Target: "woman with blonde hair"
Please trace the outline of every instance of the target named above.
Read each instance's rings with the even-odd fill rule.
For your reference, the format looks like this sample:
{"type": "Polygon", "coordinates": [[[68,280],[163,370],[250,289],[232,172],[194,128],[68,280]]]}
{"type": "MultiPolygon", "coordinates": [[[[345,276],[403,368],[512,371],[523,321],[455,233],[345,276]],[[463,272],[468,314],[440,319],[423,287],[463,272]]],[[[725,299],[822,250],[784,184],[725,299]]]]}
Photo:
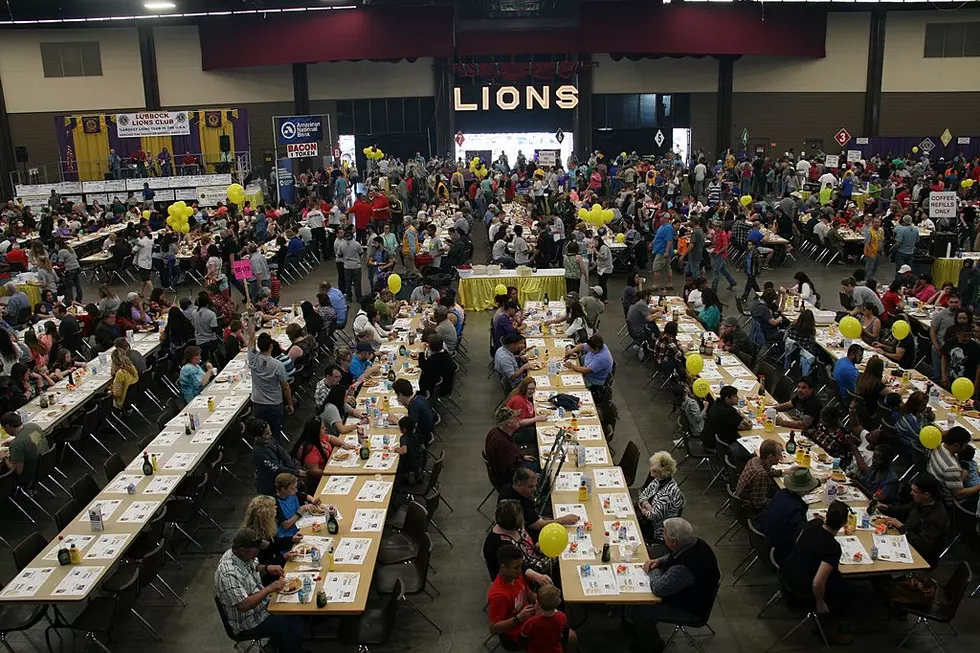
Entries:
{"type": "Polygon", "coordinates": [[[126,353],[122,350],[117,348],[113,350],[111,357],[111,375],[112,379],[111,388],[111,392],[114,404],[117,409],[121,409],[125,403],[126,395],[130,386],[138,382],[139,375],[134,365],[126,353]]]}
{"type": "Polygon", "coordinates": [[[276,521],[277,504],[274,497],[266,495],[257,495],[247,504],[241,528],[249,528],[254,530],[270,545],[259,551],[258,562],[262,565],[283,565],[288,561],[294,559],[298,554],[291,551],[292,547],[303,539],[303,535],[298,533],[290,537],[277,537],[278,527],[276,521]]]}
{"type": "Polygon", "coordinates": [[[536,444],[536,423],[546,421],[547,417],[543,415],[537,415],[534,404],[534,398],[536,387],[536,383],[533,377],[528,375],[510,392],[505,401],[506,407],[519,412],[520,424],[519,430],[513,434],[513,441],[520,446],[530,446],[536,444]]]}
{"type": "Polygon", "coordinates": [[[670,518],[680,516],[685,503],[683,495],[673,476],[677,468],[677,463],[668,451],[658,451],[649,458],[650,481],[641,491],[638,497],[636,507],[643,537],[648,541],[663,542],[664,521],[670,518]]]}

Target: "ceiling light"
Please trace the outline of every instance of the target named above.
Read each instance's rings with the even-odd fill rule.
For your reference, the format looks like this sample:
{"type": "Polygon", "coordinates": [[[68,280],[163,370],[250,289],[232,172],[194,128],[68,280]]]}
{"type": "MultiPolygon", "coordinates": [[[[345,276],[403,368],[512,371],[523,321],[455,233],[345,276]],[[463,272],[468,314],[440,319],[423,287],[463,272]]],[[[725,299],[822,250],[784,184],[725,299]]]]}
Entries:
{"type": "Polygon", "coordinates": [[[174,2],[164,1],[152,1],[148,2],[144,2],[145,9],[153,11],[159,11],[164,10],[173,9],[177,6],[174,2]]]}

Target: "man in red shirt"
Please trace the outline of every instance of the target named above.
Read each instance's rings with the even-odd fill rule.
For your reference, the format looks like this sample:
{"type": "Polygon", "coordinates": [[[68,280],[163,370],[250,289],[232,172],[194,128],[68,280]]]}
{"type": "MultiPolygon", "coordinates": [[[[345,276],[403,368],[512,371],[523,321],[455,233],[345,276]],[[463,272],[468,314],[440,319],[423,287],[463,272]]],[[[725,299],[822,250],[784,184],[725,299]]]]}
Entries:
{"type": "Polygon", "coordinates": [[[508,650],[521,650],[520,637],[522,626],[535,615],[535,596],[528,587],[523,577],[523,554],[514,544],[505,544],[497,550],[499,571],[488,592],[488,608],[489,628],[491,635],[497,635],[508,650]]]}
{"type": "Polygon", "coordinates": [[[349,211],[353,216],[353,220],[355,227],[355,235],[357,240],[362,244],[366,244],[366,236],[367,230],[371,223],[374,214],[372,205],[366,201],[363,194],[358,194],[356,200],[349,211]]]}
{"type": "Polygon", "coordinates": [[[911,196],[907,188],[903,186],[900,191],[896,196],[896,200],[899,205],[902,209],[907,209],[911,203],[911,196]]]}
{"type": "Polygon", "coordinates": [[[729,235],[724,229],[721,220],[715,220],[713,242],[713,250],[711,254],[712,266],[713,271],[712,278],[712,288],[717,291],[720,280],[723,274],[729,282],[729,290],[734,290],[737,284],[734,278],[726,267],[728,258],[727,251],[729,243],[729,235]]]}
{"type": "Polygon", "coordinates": [[[383,234],[383,229],[385,224],[389,223],[391,214],[389,201],[383,192],[377,192],[372,189],[369,193],[369,198],[372,204],[374,225],[376,234],[383,234]]]}

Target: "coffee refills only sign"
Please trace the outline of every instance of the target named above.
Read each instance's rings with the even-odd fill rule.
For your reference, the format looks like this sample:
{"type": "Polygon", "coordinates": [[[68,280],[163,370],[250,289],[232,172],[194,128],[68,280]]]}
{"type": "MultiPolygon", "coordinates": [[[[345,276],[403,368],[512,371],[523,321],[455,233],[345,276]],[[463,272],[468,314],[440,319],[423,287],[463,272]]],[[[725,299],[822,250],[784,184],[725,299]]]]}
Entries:
{"type": "Polygon", "coordinates": [[[459,87],[454,87],[454,111],[489,111],[497,109],[506,111],[543,109],[550,110],[553,106],[565,110],[577,108],[579,101],[578,89],[573,85],[567,84],[556,87],[546,85],[541,87],[527,86],[521,88],[514,86],[502,86],[496,87],[484,86],[476,89],[468,88],[465,100],[463,89],[459,87]]]}

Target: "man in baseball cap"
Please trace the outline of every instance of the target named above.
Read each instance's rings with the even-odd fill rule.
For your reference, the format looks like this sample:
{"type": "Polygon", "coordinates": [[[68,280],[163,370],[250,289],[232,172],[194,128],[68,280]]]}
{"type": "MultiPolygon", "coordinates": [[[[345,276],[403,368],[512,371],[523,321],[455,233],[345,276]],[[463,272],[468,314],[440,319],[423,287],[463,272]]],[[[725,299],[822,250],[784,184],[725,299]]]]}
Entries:
{"type": "Polygon", "coordinates": [[[284,589],[283,570],[280,566],[259,564],[257,558],[259,552],[269,546],[269,542],[253,529],[243,528],[234,535],[231,548],[224,552],[214,573],[215,596],[224,618],[232,632],[244,638],[271,638],[279,651],[301,651],[304,622],[299,617],[270,614],[268,608],[270,595],[284,589]],[[270,584],[263,586],[261,578],[263,574],[278,578],[270,584]]]}
{"type": "Polygon", "coordinates": [[[759,515],[757,523],[761,532],[767,536],[769,542],[774,548],[775,559],[780,562],[789,554],[801,530],[808,520],[807,515],[808,506],[802,498],[816,489],[819,483],[808,468],[799,468],[783,478],[784,487],[776,492],[759,515]]]}

